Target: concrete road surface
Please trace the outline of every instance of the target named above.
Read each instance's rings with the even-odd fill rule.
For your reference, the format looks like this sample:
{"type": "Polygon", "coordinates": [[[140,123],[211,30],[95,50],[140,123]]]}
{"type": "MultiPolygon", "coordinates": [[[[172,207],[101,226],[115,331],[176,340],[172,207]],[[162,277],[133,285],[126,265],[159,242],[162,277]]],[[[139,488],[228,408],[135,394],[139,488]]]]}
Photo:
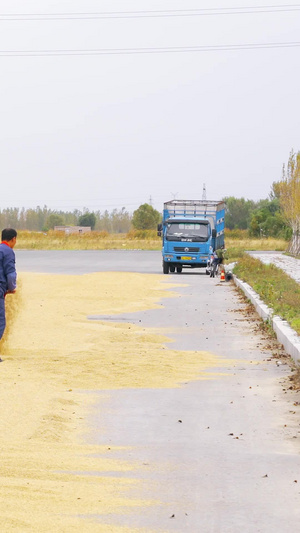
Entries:
{"type": "MultiPolygon", "coordinates": [[[[132,497],[155,501],[152,506],[135,509],[130,514],[95,517],[100,523],[123,525],[143,531],[161,532],[220,533],[286,533],[300,529],[300,393],[289,390],[290,367],[284,361],[272,358],[272,350],[256,328],[254,319],[245,314],[246,307],[232,284],[209,278],[201,271],[185,271],[181,274],[165,275],[166,282],[179,279],[188,286],[175,289],[179,298],[163,300],[160,309],[117,316],[101,318],[137,323],[145,327],[160,327],[173,341],[170,347],[180,350],[203,350],[212,352],[221,358],[220,371],[223,375],[212,375],[212,379],[183,383],[180,388],[168,389],[123,390],[99,393],[99,406],[91,414],[90,421],[93,431],[92,441],[101,444],[126,447],[121,452],[112,451],[113,457],[132,462],[135,466],[131,476],[140,481],[131,491],[132,497]]],[[[33,252],[17,251],[18,270],[75,273],[109,270],[161,273],[161,258],[159,252],[33,252]]]]}
{"type": "Polygon", "coordinates": [[[161,252],[157,251],[134,251],[122,250],[100,251],[94,250],[80,251],[38,251],[16,250],[16,254],[17,268],[22,271],[56,273],[78,274],[102,271],[144,272],[147,273],[162,273],[162,265],[161,252]]]}

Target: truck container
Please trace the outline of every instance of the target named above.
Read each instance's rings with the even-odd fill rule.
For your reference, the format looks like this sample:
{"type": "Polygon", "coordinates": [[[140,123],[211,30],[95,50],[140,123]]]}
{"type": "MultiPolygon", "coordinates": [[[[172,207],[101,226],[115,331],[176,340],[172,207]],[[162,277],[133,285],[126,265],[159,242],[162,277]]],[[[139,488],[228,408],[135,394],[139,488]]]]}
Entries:
{"type": "Polygon", "coordinates": [[[158,224],[158,235],[162,237],[162,257],[163,273],[176,272],[181,273],[183,268],[205,268],[211,253],[215,250],[224,247],[225,205],[224,201],[192,200],[174,200],[164,202],[163,217],[162,224],[158,224]]]}

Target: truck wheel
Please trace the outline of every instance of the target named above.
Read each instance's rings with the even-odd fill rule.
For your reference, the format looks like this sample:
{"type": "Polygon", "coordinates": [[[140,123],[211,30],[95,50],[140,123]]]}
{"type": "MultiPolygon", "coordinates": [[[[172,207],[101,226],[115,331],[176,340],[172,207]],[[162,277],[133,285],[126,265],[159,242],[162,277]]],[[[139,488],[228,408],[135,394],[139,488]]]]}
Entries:
{"type": "Polygon", "coordinates": [[[169,264],[164,261],[163,264],[163,272],[164,274],[168,274],[169,272],[169,264]]]}
{"type": "Polygon", "coordinates": [[[181,273],[182,271],[182,267],[177,267],[177,273],[181,273]]]}
{"type": "Polygon", "coordinates": [[[170,272],[173,273],[175,272],[175,266],[170,265],[170,272]]]}

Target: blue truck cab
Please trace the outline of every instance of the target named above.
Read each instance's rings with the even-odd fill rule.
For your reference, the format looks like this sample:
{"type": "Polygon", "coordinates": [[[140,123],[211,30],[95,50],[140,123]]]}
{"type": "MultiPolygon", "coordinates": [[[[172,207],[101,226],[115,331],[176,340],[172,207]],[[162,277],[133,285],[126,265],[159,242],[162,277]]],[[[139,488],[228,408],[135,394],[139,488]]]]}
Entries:
{"type": "Polygon", "coordinates": [[[182,272],[182,268],[205,268],[209,257],[212,251],[224,246],[225,208],[225,203],[221,201],[195,200],[172,200],[164,203],[163,218],[162,224],[158,224],[158,235],[162,237],[162,255],[163,273],[167,274],[170,272],[182,272]]]}

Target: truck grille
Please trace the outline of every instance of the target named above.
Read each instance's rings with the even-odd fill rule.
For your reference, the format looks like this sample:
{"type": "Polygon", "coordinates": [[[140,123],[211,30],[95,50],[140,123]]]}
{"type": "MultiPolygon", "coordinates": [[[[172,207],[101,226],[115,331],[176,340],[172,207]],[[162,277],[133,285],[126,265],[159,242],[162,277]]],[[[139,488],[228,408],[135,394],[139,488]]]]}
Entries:
{"type": "Polygon", "coordinates": [[[192,252],[190,253],[195,253],[199,252],[199,247],[195,247],[185,246],[183,247],[182,246],[178,246],[174,247],[174,249],[175,252],[185,253],[192,252]]]}

